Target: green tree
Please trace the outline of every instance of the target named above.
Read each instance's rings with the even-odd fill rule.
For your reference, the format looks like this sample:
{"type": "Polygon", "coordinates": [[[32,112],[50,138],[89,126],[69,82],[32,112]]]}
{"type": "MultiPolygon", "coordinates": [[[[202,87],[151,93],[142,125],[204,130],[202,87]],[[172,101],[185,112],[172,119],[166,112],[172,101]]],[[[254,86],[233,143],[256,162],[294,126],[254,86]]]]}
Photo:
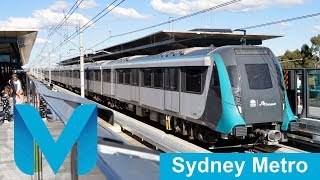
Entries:
{"type": "Polygon", "coordinates": [[[296,68],[301,67],[301,61],[300,63],[298,59],[303,59],[303,57],[299,50],[298,49],[294,51],[291,51],[287,50],[284,55],[279,57],[280,63],[282,64],[283,68],[296,68]]]}
{"type": "Polygon", "coordinates": [[[310,68],[314,67],[314,62],[312,48],[310,48],[307,44],[303,44],[301,48],[301,51],[300,52],[302,56],[302,61],[300,61],[300,66],[304,68],[310,68]]]}
{"type": "Polygon", "coordinates": [[[318,63],[319,65],[320,50],[320,34],[317,36],[315,36],[311,38],[312,47],[311,47],[313,51],[316,64],[315,63],[316,67],[319,67],[318,63]]]}

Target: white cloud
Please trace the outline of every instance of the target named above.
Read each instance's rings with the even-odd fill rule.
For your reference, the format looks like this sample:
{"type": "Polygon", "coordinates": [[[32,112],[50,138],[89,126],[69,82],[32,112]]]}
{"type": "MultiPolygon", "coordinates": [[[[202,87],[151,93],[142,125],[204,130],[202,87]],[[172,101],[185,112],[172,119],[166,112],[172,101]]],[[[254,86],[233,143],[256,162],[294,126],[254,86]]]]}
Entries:
{"type": "MultiPolygon", "coordinates": [[[[117,7],[113,9],[110,13],[119,18],[124,18],[141,19],[148,19],[149,17],[150,16],[146,15],[140,13],[134,9],[132,8],[117,7]]],[[[108,8],[109,10],[113,8],[115,6],[111,6],[108,8]]]]}
{"type": "Polygon", "coordinates": [[[290,6],[303,4],[305,1],[306,0],[276,0],[276,3],[282,6],[283,7],[290,7],[290,6]]]}
{"type": "Polygon", "coordinates": [[[320,25],[316,25],[315,27],[314,25],[314,29],[316,32],[320,32],[320,25]]]}
{"type": "Polygon", "coordinates": [[[79,8],[82,9],[89,9],[93,8],[97,6],[97,2],[96,4],[95,0],[85,0],[80,4],[79,8]]]}
{"type": "MultiPolygon", "coordinates": [[[[37,44],[45,44],[46,43],[46,39],[42,38],[37,38],[35,42],[37,44]]],[[[48,43],[50,44],[53,42],[50,40],[48,40],[48,43]]]]}
{"type": "Polygon", "coordinates": [[[291,23],[283,22],[277,25],[281,28],[279,29],[284,29],[282,30],[290,28],[292,25],[291,23]]]}
{"type": "MultiPolygon", "coordinates": [[[[195,11],[201,10],[228,2],[231,0],[152,0],[151,3],[152,8],[160,12],[167,14],[181,15],[185,15],[195,11]]],[[[220,9],[220,10],[241,11],[250,11],[257,10],[273,6],[290,7],[290,6],[299,5],[305,2],[307,0],[258,0],[260,1],[254,0],[243,0],[233,4],[220,9]]]]}
{"type": "Polygon", "coordinates": [[[56,1],[53,5],[49,7],[50,10],[55,11],[60,11],[62,12],[63,10],[67,10],[68,6],[68,4],[66,2],[62,1],[56,1]]]}
{"type": "MultiPolygon", "coordinates": [[[[65,16],[63,12],[64,9],[67,9],[68,5],[65,2],[61,1],[56,1],[53,5],[46,9],[34,10],[31,17],[10,17],[6,20],[0,20],[0,24],[1,28],[5,28],[10,29],[8,28],[27,29],[44,29],[49,27],[58,25],[65,16]]],[[[79,25],[79,21],[82,19],[84,23],[90,22],[88,21],[90,20],[83,15],[78,13],[75,13],[70,16],[68,20],[65,24],[70,25],[79,25]]]]}

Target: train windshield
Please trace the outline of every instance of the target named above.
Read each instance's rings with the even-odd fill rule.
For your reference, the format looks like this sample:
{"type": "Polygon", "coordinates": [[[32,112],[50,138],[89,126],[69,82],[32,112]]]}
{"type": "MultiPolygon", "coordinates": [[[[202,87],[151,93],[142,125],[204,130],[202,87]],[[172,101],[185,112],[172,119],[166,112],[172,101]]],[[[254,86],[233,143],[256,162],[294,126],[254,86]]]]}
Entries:
{"type": "Polygon", "coordinates": [[[247,72],[248,81],[250,89],[269,89],[273,87],[269,69],[268,64],[245,64],[246,74],[247,72]]]}

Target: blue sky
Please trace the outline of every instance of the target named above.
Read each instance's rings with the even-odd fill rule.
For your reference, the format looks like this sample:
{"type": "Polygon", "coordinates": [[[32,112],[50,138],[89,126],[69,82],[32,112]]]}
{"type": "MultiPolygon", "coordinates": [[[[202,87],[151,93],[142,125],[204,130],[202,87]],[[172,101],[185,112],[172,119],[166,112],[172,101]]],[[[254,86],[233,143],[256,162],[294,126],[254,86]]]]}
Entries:
{"type": "MultiPolygon", "coordinates": [[[[193,12],[220,4],[230,0],[126,0],[116,9],[96,23],[86,31],[84,35],[86,49],[112,35],[120,34],[126,32],[166,21],[171,17],[176,18],[193,12]]],[[[229,28],[233,29],[309,14],[320,12],[319,0],[262,0],[258,1],[248,0],[241,1],[225,8],[199,15],[173,24],[173,30],[180,30],[184,31],[196,28],[229,28]]],[[[67,0],[63,1],[51,0],[15,0],[11,1],[3,1],[0,13],[0,28],[39,29],[38,38],[33,50],[30,61],[45,63],[47,59],[46,53],[38,56],[41,49],[47,36],[49,28],[57,25],[63,17],[63,13],[67,13],[75,1],[67,0]]],[[[265,41],[263,45],[271,48],[276,55],[282,55],[287,49],[292,50],[300,48],[303,43],[310,44],[309,39],[315,35],[320,34],[320,17],[316,17],[307,19],[260,28],[249,30],[248,34],[277,34],[284,35],[284,37],[277,39],[265,41]]],[[[73,33],[80,18],[87,22],[114,0],[84,0],[73,16],[68,21],[68,27],[65,26],[59,29],[59,33],[67,36],[73,33]]],[[[93,50],[95,50],[128,41],[157,31],[170,29],[168,24],[160,27],[137,33],[110,39],[93,50]]],[[[69,43],[52,55],[54,60],[62,60],[73,56],[77,56],[78,51],[68,51],[77,47],[69,43]]],[[[58,46],[63,38],[55,32],[44,52],[48,52],[58,46]]],[[[72,41],[77,45],[79,37],[75,37],[72,41]]],[[[88,50],[87,53],[93,52],[88,50]]]]}

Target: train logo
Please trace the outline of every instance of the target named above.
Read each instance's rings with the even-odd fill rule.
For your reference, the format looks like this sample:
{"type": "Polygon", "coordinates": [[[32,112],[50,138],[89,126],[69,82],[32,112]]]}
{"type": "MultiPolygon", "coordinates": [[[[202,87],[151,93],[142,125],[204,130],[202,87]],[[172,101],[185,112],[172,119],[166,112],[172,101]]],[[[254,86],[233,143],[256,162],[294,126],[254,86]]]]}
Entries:
{"type": "Polygon", "coordinates": [[[46,158],[48,163],[55,174],[57,174],[62,164],[77,140],[77,167],[78,175],[83,175],[88,173],[93,169],[96,164],[97,156],[97,109],[96,105],[87,105],[80,105],[73,113],[57,141],[53,139],[49,131],[40,116],[38,111],[33,107],[29,105],[15,105],[14,110],[14,156],[17,167],[26,174],[33,175],[36,169],[34,161],[35,157],[34,146],[34,142],[36,142],[38,147],[41,149],[46,158]]]}
{"type": "Polygon", "coordinates": [[[259,106],[266,106],[266,103],[263,101],[262,101],[259,106]]]}
{"type": "Polygon", "coordinates": [[[250,107],[254,108],[255,107],[257,106],[257,101],[255,100],[251,100],[250,103],[250,107]]]}
{"type": "Polygon", "coordinates": [[[264,101],[262,101],[259,105],[260,107],[263,106],[267,107],[276,106],[276,103],[267,103],[264,101]]]}

